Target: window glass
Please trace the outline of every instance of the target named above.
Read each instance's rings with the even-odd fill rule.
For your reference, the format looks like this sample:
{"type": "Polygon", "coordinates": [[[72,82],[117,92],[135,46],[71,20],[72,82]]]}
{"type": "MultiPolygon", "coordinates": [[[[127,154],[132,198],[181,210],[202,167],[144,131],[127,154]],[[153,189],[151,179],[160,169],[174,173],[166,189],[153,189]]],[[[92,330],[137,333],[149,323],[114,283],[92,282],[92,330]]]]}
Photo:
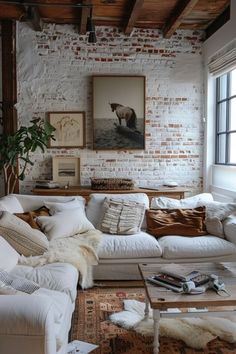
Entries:
{"type": "Polygon", "coordinates": [[[230,96],[236,95],[236,69],[234,70],[230,73],[230,96]]]}
{"type": "Polygon", "coordinates": [[[229,136],[229,152],[230,150],[229,157],[229,163],[234,164],[236,164],[236,133],[230,133],[229,136]]]}
{"type": "Polygon", "coordinates": [[[232,130],[236,130],[236,98],[232,99],[231,99],[230,103],[230,107],[229,124],[229,129],[232,130]]]}
{"type": "Polygon", "coordinates": [[[224,100],[224,102],[221,102],[219,105],[218,121],[218,125],[217,129],[219,133],[220,132],[226,131],[226,112],[227,104],[224,100]]]}
{"type": "Polygon", "coordinates": [[[223,75],[219,78],[219,94],[218,99],[219,101],[225,99],[227,96],[227,74],[223,75]]]}
{"type": "Polygon", "coordinates": [[[226,163],[225,159],[226,145],[226,134],[222,134],[218,136],[218,161],[216,162],[221,163],[226,163]]]}

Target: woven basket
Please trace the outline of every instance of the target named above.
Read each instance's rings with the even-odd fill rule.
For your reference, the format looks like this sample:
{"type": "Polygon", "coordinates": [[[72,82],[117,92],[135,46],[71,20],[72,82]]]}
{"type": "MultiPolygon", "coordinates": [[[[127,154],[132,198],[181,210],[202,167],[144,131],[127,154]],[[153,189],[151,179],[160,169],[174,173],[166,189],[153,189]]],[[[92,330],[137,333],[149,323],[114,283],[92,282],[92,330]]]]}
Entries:
{"type": "Polygon", "coordinates": [[[132,179],[114,178],[91,178],[91,189],[96,190],[132,190],[134,187],[134,183],[132,179]]]}

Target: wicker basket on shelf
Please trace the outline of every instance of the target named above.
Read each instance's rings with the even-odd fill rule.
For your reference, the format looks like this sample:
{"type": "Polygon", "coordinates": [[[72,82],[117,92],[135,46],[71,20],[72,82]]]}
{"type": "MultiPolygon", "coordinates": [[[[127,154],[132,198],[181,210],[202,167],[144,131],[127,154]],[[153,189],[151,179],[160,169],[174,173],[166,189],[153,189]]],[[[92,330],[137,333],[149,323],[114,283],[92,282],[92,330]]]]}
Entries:
{"type": "Polygon", "coordinates": [[[132,190],[134,187],[134,183],[132,179],[116,178],[91,178],[91,189],[96,190],[132,190]]]}

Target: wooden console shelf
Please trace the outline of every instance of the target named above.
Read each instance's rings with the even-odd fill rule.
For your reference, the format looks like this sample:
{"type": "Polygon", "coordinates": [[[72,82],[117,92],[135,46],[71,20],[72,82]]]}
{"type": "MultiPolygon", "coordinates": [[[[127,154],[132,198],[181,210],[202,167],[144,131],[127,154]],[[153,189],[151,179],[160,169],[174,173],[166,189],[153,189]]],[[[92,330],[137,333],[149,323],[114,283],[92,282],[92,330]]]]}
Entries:
{"type": "Polygon", "coordinates": [[[68,189],[63,188],[51,189],[34,188],[31,192],[35,195],[56,196],[72,196],[79,195],[84,197],[87,202],[91,193],[103,193],[116,194],[139,193],[146,193],[151,201],[152,196],[153,197],[163,196],[177,199],[181,199],[185,197],[185,192],[188,192],[189,190],[179,187],[161,187],[157,189],[153,189],[135,188],[131,190],[94,190],[87,186],[79,186],[75,187],[71,187],[68,189]]]}

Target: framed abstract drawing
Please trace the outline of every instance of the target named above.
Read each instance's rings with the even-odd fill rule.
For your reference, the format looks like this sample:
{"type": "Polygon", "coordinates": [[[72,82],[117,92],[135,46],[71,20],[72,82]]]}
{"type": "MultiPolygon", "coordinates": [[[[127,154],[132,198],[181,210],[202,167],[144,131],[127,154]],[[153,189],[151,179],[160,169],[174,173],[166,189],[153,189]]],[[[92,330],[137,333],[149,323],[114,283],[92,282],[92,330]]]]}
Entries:
{"type": "Polygon", "coordinates": [[[64,184],[68,186],[70,185],[72,186],[76,186],[80,185],[80,159],[76,157],[67,157],[55,156],[57,157],[53,157],[53,181],[58,182],[58,183],[63,185],[64,184]]]}
{"type": "Polygon", "coordinates": [[[93,76],[93,150],[116,150],[145,149],[145,76],[104,76],[93,76]]]}
{"type": "Polygon", "coordinates": [[[51,125],[56,129],[53,134],[55,139],[56,140],[50,139],[49,144],[49,148],[81,148],[85,147],[85,112],[48,112],[48,119],[51,125]]]}

